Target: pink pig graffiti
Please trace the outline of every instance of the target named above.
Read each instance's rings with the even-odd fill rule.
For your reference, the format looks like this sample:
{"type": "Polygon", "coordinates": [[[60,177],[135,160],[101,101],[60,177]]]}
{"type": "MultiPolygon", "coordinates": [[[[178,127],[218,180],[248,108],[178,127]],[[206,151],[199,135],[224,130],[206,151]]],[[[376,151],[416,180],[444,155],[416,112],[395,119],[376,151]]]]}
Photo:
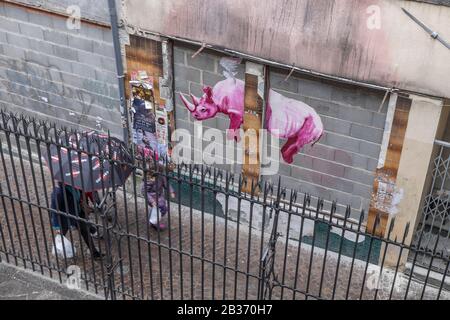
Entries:
{"type": "MultiPolygon", "coordinates": [[[[302,102],[285,97],[271,89],[269,95],[266,111],[266,126],[267,130],[276,137],[289,139],[281,149],[283,159],[288,163],[293,163],[293,157],[304,145],[317,142],[321,137],[323,133],[323,125],[320,118],[313,108],[302,102]]],[[[244,108],[244,81],[230,77],[217,83],[213,88],[207,86],[203,88],[204,94],[200,99],[190,94],[192,103],[187,100],[181,93],[180,96],[183,102],[196,120],[205,120],[213,117],[219,112],[223,113],[229,116],[230,122],[228,138],[239,140],[238,130],[243,122],[244,108]]]]}

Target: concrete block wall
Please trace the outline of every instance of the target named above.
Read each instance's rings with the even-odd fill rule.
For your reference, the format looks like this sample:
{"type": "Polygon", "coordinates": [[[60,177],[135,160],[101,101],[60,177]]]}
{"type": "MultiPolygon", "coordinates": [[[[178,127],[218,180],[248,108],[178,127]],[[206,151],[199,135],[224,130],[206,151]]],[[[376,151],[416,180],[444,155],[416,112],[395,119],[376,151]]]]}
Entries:
{"type": "Polygon", "coordinates": [[[111,30],[108,28],[82,22],[80,29],[69,29],[66,25],[66,18],[52,14],[6,3],[0,3],[0,108],[32,115],[67,126],[88,129],[111,130],[112,134],[122,136],[121,121],[119,109],[118,90],[111,30]]]}
{"type": "MultiPolygon", "coordinates": [[[[305,147],[294,159],[293,163],[289,165],[281,160],[279,173],[282,177],[283,184],[290,189],[300,190],[322,198],[326,201],[325,207],[335,200],[344,205],[350,205],[353,210],[352,216],[357,218],[362,209],[368,210],[371,195],[374,175],[380,150],[387,108],[387,101],[379,112],[384,96],[383,92],[311,78],[294,74],[285,82],[286,72],[270,68],[270,84],[273,89],[288,97],[305,102],[316,110],[321,117],[325,128],[325,134],[317,144],[305,147]]],[[[221,56],[214,52],[206,50],[192,59],[191,55],[199,48],[176,44],[174,48],[174,63],[176,102],[176,127],[193,130],[194,120],[182,103],[178,93],[201,95],[202,85],[213,85],[224,78],[219,61],[221,56]]],[[[229,121],[227,117],[220,116],[202,122],[203,129],[212,128],[223,130],[228,128],[229,121]]],[[[236,77],[243,79],[244,73],[244,64],[236,77]]],[[[277,177],[268,176],[264,179],[276,181],[277,177]]],[[[345,206],[338,206],[338,212],[344,212],[345,206]]],[[[241,169],[234,167],[237,173],[241,169]]],[[[280,141],[281,148],[285,141],[280,141]]]]}
{"type": "MultiPolygon", "coordinates": [[[[293,75],[286,83],[286,72],[271,69],[270,86],[280,93],[291,98],[302,101],[314,108],[323,121],[325,133],[321,140],[313,146],[307,146],[296,156],[292,165],[281,163],[282,171],[284,175],[284,184],[289,188],[296,188],[315,196],[319,196],[324,199],[329,207],[329,201],[337,200],[339,204],[349,204],[353,210],[352,217],[358,218],[360,210],[368,210],[373,186],[374,172],[378,162],[387,110],[387,101],[381,106],[384,96],[383,92],[297,75],[293,75]]],[[[344,207],[338,206],[338,212],[344,212],[344,207]]]]}

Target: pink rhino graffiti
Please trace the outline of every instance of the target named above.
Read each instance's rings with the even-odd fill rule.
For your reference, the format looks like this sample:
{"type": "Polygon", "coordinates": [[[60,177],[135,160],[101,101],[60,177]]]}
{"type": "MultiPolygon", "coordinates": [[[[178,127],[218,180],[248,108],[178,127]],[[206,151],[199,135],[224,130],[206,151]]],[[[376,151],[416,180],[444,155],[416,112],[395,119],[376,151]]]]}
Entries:
{"type": "MultiPolygon", "coordinates": [[[[283,138],[288,139],[281,150],[282,157],[288,163],[293,163],[293,157],[304,145],[317,142],[323,134],[323,125],[320,118],[313,108],[302,102],[287,98],[271,89],[270,88],[266,111],[266,124],[265,128],[273,135],[279,138],[283,138]]],[[[243,122],[244,108],[244,81],[232,78],[228,78],[217,83],[213,88],[206,86],[203,88],[204,94],[200,99],[190,94],[192,102],[189,102],[181,93],[180,96],[184,104],[196,120],[204,120],[215,117],[218,112],[228,115],[230,122],[228,134],[229,139],[239,139],[238,130],[243,122]]]]}

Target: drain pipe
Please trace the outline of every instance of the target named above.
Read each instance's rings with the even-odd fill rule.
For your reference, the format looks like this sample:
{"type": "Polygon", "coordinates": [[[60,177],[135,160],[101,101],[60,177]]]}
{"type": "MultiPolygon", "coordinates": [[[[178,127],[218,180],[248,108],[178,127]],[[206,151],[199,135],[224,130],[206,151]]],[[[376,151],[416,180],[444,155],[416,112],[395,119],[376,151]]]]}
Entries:
{"type": "Polygon", "coordinates": [[[123,67],[119,34],[118,21],[117,11],[116,6],[115,0],[108,0],[108,4],[110,15],[112,34],[114,48],[118,82],[119,89],[120,105],[120,110],[122,122],[123,132],[123,139],[128,147],[129,141],[129,122],[128,115],[125,104],[125,96],[124,73],[123,67]]]}

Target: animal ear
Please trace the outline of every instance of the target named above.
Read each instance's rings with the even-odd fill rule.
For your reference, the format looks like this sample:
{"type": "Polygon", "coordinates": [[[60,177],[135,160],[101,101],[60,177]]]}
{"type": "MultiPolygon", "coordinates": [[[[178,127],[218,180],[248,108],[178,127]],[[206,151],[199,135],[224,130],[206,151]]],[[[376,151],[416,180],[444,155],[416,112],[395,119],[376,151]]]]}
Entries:
{"type": "Polygon", "coordinates": [[[212,98],[212,88],[209,86],[205,86],[204,88],[203,86],[203,91],[206,95],[208,98],[212,98]]]}
{"type": "Polygon", "coordinates": [[[197,106],[199,105],[199,99],[193,95],[191,93],[190,95],[191,99],[196,107],[197,106]]]}

